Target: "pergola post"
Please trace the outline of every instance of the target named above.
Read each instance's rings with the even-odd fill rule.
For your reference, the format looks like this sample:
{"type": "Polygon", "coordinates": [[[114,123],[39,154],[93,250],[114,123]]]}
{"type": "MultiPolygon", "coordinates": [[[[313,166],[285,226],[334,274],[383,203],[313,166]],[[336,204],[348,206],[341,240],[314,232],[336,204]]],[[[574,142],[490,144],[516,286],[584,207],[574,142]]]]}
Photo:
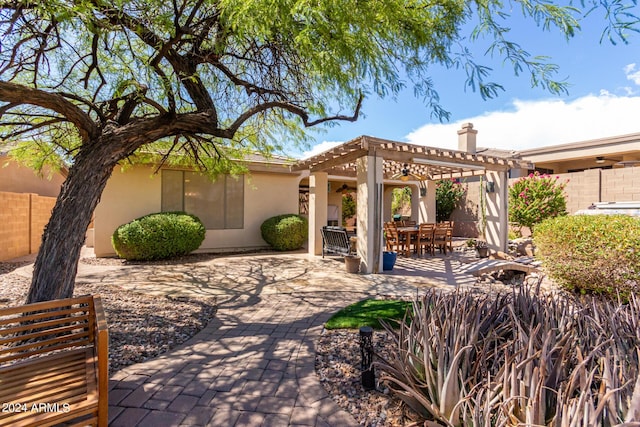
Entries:
{"type": "Polygon", "coordinates": [[[487,185],[484,190],[486,193],[486,220],[487,224],[486,233],[486,238],[489,248],[494,250],[506,252],[508,241],[508,181],[507,170],[502,171],[487,171],[486,176],[487,185]]]}
{"type": "Polygon", "coordinates": [[[420,222],[419,220],[420,194],[419,189],[417,185],[410,185],[411,193],[411,220],[415,221],[420,222]]]}
{"type": "Polygon", "coordinates": [[[436,223],[436,181],[428,180],[424,182],[426,188],[426,192],[424,196],[420,195],[419,199],[418,208],[418,219],[419,223],[436,223]]]}
{"type": "Polygon", "coordinates": [[[308,237],[308,251],[310,255],[322,255],[322,241],[321,228],[327,224],[328,188],[328,174],[325,172],[312,172],[309,177],[309,213],[308,224],[309,228],[308,237]]]}
{"type": "Polygon", "coordinates": [[[386,186],[385,184],[383,192],[383,214],[382,216],[383,222],[389,222],[393,220],[393,217],[391,209],[393,197],[393,193],[394,187],[386,186]]]}
{"type": "Polygon", "coordinates": [[[383,159],[372,155],[367,155],[356,159],[357,179],[357,252],[361,259],[360,272],[365,273],[376,273],[381,271],[382,255],[382,228],[383,220],[382,205],[383,159]]]}

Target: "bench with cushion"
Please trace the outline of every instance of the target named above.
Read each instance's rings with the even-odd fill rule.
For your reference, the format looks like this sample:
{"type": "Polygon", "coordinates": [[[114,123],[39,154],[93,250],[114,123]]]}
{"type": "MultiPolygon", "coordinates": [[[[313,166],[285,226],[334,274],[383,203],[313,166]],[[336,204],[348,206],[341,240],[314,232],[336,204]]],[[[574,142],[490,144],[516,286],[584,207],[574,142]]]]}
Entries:
{"type": "Polygon", "coordinates": [[[89,425],[106,426],[108,418],[108,336],[106,320],[100,297],[84,296],[0,309],[0,402],[3,406],[0,410],[0,426],[48,426],[63,423],[67,425],[89,425]]]}
{"type": "Polygon", "coordinates": [[[332,253],[342,255],[350,255],[354,253],[351,248],[350,237],[351,237],[345,228],[336,226],[325,226],[321,228],[322,239],[323,241],[322,255],[324,259],[325,253],[332,253]]]}

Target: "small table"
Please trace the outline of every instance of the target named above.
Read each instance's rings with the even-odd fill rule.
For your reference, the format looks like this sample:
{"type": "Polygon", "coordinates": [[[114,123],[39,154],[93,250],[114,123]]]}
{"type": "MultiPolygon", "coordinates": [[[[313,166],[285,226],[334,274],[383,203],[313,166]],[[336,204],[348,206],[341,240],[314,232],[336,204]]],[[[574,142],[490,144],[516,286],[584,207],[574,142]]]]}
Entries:
{"type": "Polygon", "coordinates": [[[408,227],[397,227],[399,237],[401,236],[405,236],[406,247],[405,254],[407,257],[410,255],[411,245],[411,240],[412,236],[417,236],[419,231],[419,226],[410,226],[408,227]]]}

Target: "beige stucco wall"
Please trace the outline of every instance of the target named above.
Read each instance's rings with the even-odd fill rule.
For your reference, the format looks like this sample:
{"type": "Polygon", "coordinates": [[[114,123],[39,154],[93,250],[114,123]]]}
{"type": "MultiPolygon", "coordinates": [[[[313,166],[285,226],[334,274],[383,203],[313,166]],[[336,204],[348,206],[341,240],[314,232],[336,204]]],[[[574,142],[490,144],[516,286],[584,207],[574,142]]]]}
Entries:
{"type": "Polygon", "coordinates": [[[0,155],[0,191],[19,193],[34,193],[42,196],[57,197],[65,178],[62,174],[58,172],[52,173],[49,180],[49,175],[50,171],[46,168],[43,172],[43,176],[39,176],[35,171],[19,164],[15,161],[10,159],[5,155],[0,155]]]}
{"type": "MultiPolygon", "coordinates": [[[[244,248],[267,247],[266,242],[261,238],[260,227],[264,220],[275,215],[298,212],[298,187],[300,178],[295,175],[255,172],[245,178],[244,197],[244,229],[208,230],[200,251],[213,250],[230,251],[244,248]]],[[[138,217],[161,210],[161,175],[153,175],[154,169],[147,166],[134,166],[123,172],[119,169],[115,170],[104,191],[100,202],[95,211],[94,246],[96,256],[111,256],[115,254],[111,244],[111,236],[117,227],[138,217]]]]}

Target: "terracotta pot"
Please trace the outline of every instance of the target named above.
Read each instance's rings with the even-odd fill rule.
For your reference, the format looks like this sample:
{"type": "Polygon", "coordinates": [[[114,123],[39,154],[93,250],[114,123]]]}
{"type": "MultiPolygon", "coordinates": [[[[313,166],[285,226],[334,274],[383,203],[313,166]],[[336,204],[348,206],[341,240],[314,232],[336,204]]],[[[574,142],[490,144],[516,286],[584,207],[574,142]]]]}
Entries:
{"type": "Polygon", "coordinates": [[[358,273],[360,268],[360,264],[361,258],[358,256],[346,256],[344,257],[345,261],[345,264],[347,273],[358,273]]]}

